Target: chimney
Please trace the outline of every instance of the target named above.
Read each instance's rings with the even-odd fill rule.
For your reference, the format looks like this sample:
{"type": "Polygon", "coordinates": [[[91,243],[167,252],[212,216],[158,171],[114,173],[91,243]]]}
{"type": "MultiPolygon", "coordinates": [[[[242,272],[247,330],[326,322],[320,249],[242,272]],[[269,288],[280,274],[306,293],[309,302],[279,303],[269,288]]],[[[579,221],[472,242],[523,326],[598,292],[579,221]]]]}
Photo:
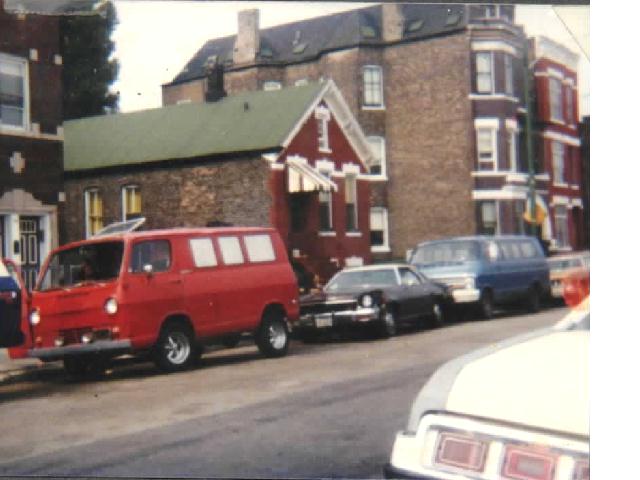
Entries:
{"type": "Polygon", "coordinates": [[[397,41],[402,39],[404,24],[404,17],[401,10],[401,5],[395,2],[382,3],[382,37],[385,42],[390,42],[397,41]]]}
{"type": "Polygon", "coordinates": [[[238,32],[233,54],[233,61],[237,64],[250,63],[254,62],[259,49],[260,40],[259,33],[259,9],[242,10],[238,14],[238,32]]]}
{"type": "Polygon", "coordinates": [[[214,102],[226,96],[226,92],[224,89],[224,66],[216,62],[214,65],[207,66],[205,80],[205,102],[214,102]]]}

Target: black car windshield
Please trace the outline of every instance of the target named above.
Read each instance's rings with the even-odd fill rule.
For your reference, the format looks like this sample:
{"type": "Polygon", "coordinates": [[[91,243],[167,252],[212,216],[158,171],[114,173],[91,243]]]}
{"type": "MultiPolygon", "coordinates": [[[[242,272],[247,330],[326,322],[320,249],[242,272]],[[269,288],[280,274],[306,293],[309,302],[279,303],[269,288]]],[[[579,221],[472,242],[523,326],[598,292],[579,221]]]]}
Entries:
{"type": "Polygon", "coordinates": [[[330,281],[325,290],[329,292],[334,292],[342,290],[347,290],[359,288],[376,287],[380,287],[393,285],[397,285],[398,281],[394,269],[378,269],[376,270],[344,271],[339,273],[330,281]]]}
{"type": "Polygon", "coordinates": [[[439,242],[427,244],[418,247],[412,257],[411,263],[416,264],[438,264],[445,265],[451,263],[455,263],[478,260],[482,258],[479,246],[479,242],[473,241],[452,241],[448,242],[439,242]]]}
{"type": "Polygon", "coordinates": [[[104,281],[117,278],[121,267],[124,245],[122,241],[114,241],[82,245],[82,246],[64,250],[58,252],[51,257],[46,272],[36,290],[41,291],[77,285],[88,282],[104,281]]]}

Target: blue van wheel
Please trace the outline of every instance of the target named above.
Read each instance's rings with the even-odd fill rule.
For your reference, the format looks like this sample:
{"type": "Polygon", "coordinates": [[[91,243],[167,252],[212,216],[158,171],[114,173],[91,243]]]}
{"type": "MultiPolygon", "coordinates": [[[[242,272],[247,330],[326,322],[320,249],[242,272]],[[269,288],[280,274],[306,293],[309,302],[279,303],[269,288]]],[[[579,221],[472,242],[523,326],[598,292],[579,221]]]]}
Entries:
{"type": "Polygon", "coordinates": [[[478,313],[481,319],[488,320],[494,317],[494,305],[493,296],[491,290],[485,289],[482,293],[479,301],[478,308],[478,313]]]}

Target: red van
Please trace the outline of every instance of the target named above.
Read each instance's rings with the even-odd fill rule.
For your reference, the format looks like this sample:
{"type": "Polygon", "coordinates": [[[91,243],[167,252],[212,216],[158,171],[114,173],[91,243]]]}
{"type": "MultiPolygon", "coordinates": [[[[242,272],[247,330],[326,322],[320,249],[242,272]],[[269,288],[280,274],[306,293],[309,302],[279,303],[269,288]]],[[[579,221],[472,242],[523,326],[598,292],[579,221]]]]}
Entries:
{"type": "Polygon", "coordinates": [[[270,228],[204,228],[148,231],[98,237],[70,244],[52,252],[45,263],[32,296],[29,316],[34,343],[28,354],[45,361],[62,359],[66,370],[72,374],[84,373],[111,358],[126,353],[150,353],[158,367],[167,371],[182,370],[198,360],[204,344],[237,339],[241,333],[252,332],[260,352],[269,357],[285,356],[289,345],[290,322],[297,320],[299,313],[297,285],[283,242],[276,231],[270,228]]]}

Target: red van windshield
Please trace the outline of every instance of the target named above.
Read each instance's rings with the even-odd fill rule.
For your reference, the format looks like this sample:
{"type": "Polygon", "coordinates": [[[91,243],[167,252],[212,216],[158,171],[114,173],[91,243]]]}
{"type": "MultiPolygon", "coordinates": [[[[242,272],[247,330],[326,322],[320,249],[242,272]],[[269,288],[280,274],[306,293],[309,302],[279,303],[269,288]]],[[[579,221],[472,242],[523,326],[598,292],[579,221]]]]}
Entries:
{"type": "Polygon", "coordinates": [[[50,260],[46,272],[36,290],[41,291],[58,288],[74,286],[89,282],[104,281],[117,278],[120,271],[124,247],[124,243],[120,241],[88,244],[73,248],[60,251],[53,255],[50,260]]]}

